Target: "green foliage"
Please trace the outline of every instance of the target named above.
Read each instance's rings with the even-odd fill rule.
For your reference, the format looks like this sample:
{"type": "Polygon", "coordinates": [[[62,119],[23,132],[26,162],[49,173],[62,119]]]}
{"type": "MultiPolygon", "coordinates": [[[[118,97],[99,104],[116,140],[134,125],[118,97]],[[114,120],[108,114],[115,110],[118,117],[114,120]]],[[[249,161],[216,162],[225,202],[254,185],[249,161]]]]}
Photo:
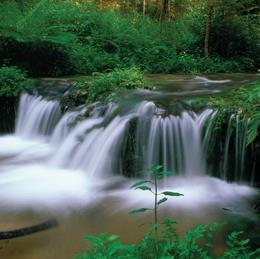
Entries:
{"type": "Polygon", "coordinates": [[[241,259],[260,258],[260,250],[259,248],[254,251],[251,250],[249,244],[250,240],[248,239],[242,239],[241,236],[243,233],[243,231],[235,231],[228,235],[227,245],[228,247],[220,258],[222,259],[226,259],[241,258],[241,259]]]}
{"type": "Polygon", "coordinates": [[[131,246],[125,245],[122,244],[117,235],[109,235],[106,233],[101,233],[100,236],[88,236],[84,239],[92,243],[93,246],[91,250],[87,252],[80,255],[76,256],[77,259],[84,259],[97,258],[101,259],[124,258],[133,258],[131,257],[125,256],[132,253],[133,253],[133,249],[131,246]]]}
{"type": "Polygon", "coordinates": [[[75,257],[75,259],[101,258],[105,259],[114,258],[151,259],[155,258],[162,259],[169,258],[188,259],[209,259],[213,258],[226,259],[231,259],[235,258],[244,259],[249,259],[258,258],[260,255],[260,249],[252,250],[249,245],[250,240],[241,238],[242,231],[229,233],[227,243],[227,247],[223,254],[224,255],[212,256],[212,248],[214,248],[214,238],[216,235],[218,230],[222,224],[214,223],[202,225],[198,225],[192,229],[188,230],[183,237],[179,236],[175,227],[176,223],[167,219],[162,224],[162,231],[155,237],[155,226],[153,226],[137,244],[123,245],[116,235],[110,235],[103,233],[99,236],[88,236],[84,239],[91,242],[92,246],[89,250],[75,257]]]}
{"type": "Polygon", "coordinates": [[[0,96],[17,96],[24,90],[29,88],[30,86],[29,80],[27,79],[26,78],[25,74],[19,69],[15,67],[9,67],[3,66],[0,70],[0,96]]]}
{"type": "Polygon", "coordinates": [[[235,113],[240,114],[242,120],[248,120],[247,144],[250,144],[257,136],[260,123],[260,101],[259,103],[260,97],[260,83],[256,82],[248,88],[246,87],[241,87],[230,91],[222,95],[215,96],[210,98],[210,105],[215,108],[218,108],[219,111],[216,118],[214,127],[221,128],[222,124],[227,120],[227,116],[231,113],[235,113]]]}
{"type": "Polygon", "coordinates": [[[260,83],[258,82],[251,87],[251,91],[248,92],[247,97],[247,102],[252,105],[253,108],[251,108],[252,110],[249,119],[247,137],[247,144],[249,144],[257,137],[260,124],[260,83]]]}
{"type": "Polygon", "coordinates": [[[258,136],[258,132],[260,125],[260,110],[253,112],[249,120],[247,136],[247,144],[248,144],[252,143],[257,136],[258,136]]]}
{"type": "Polygon", "coordinates": [[[108,73],[99,73],[95,74],[93,79],[89,81],[80,81],[76,86],[74,90],[74,94],[84,96],[86,97],[86,103],[92,103],[97,101],[101,101],[110,100],[120,91],[129,89],[133,89],[143,87],[145,82],[143,74],[138,68],[133,67],[128,69],[115,69],[108,73]]]}
{"type": "Polygon", "coordinates": [[[214,15],[212,23],[212,34],[213,50],[219,53],[223,57],[230,58],[228,57],[240,56],[242,52],[245,56],[243,57],[248,59],[248,61],[244,60],[250,67],[255,65],[251,63],[258,62],[259,65],[259,55],[260,51],[259,42],[260,37],[259,24],[259,18],[257,12],[259,12],[259,7],[257,10],[257,1],[253,0],[249,0],[231,1],[227,2],[223,0],[216,0],[214,10],[214,15]],[[253,56],[256,55],[256,58],[253,56]]]}
{"type": "Polygon", "coordinates": [[[155,235],[157,235],[158,215],[158,209],[160,205],[168,200],[167,196],[175,197],[182,196],[184,195],[176,192],[166,191],[158,193],[158,182],[164,178],[166,176],[173,174],[173,172],[169,171],[165,171],[163,170],[163,166],[159,165],[153,165],[152,167],[146,170],[146,171],[149,175],[151,178],[151,180],[143,180],[139,181],[131,186],[130,188],[134,188],[136,190],[148,191],[152,193],[154,197],[154,205],[152,209],[150,208],[142,208],[133,210],[128,213],[131,214],[135,214],[153,210],[154,212],[154,217],[155,235]]]}
{"type": "Polygon", "coordinates": [[[100,11],[91,1],[32,0],[23,2],[12,0],[5,0],[0,3],[1,24],[0,29],[0,62],[4,64],[20,66],[33,75],[41,75],[90,74],[94,72],[102,72],[116,68],[139,66],[148,72],[159,73],[202,73],[252,71],[258,70],[259,37],[258,22],[256,16],[246,11],[250,6],[242,6],[234,1],[227,6],[220,1],[214,9],[214,15],[212,23],[212,42],[210,58],[203,58],[203,48],[206,8],[205,1],[199,1],[194,4],[189,1],[181,4],[179,0],[173,2],[174,20],[165,20],[159,23],[151,12],[155,12],[154,7],[148,10],[149,15],[145,16],[133,11],[126,13],[130,5],[124,10],[122,0],[118,5],[124,13],[112,8],[100,11]]]}

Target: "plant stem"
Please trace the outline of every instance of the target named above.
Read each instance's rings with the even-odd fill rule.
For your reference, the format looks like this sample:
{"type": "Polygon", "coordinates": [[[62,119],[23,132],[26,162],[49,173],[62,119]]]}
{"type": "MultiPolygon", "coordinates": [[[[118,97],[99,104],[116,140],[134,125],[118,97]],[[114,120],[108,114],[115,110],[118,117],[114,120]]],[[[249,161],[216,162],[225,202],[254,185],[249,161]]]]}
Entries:
{"type": "Polygon", "coordinates": [[[155,187],[155,196],[154,194],[155,198],[154,211],[154,218],[155,230],[155,234],[156,238],[158,234],[158,227],[157,225],[158,221],[158,217],[157,212],[158,206],[157,202],[158,196],[158,190],[157,181],[157,177],[156,174],[154,179],[155,187]]]}
{"type": "Polygon", "coordinates": [[[155,232],[155,238],[154,242],[155,246],[155,253],[156,259],[158,258],[158,249],[157,245],[158,229],[158,217],[157,213],[159,212],[157,212],[158,206],[157,202],[158,194],[158,188],[157,184],[158,185],[156,172],[155,171],[154,177],[154,181],[155,191],[154,195],[155,199],[154,210],[154,216],[155,232]]]}

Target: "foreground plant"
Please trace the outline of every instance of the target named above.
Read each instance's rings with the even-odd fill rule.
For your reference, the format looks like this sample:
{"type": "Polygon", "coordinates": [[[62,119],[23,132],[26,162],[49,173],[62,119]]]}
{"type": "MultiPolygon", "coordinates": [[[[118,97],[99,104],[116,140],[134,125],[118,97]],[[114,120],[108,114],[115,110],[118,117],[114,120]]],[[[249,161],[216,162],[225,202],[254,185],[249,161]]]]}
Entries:
{"type": "Polygon", "coordinates": [[[158,192],[158,187],[159,181],[160,181],[165,177],[169,175],[171,175],[175,172],[169,171],[165,171],[163,170],[163,166],[159,165],[153,165],[152,167],[146,170],[150,176],[151,180],[142,180],[137,182],[130,187],[130,188],[134,188],[136,190],[148,191],[152,193],[154,197],[154,204],[153,208],[142,208],[133,210],[128,213],[131,214],[135,214],[142,213],[148,211],[154,211],[154,219],[155,233],[157,236],[158,222],[158,209],[160,205],[168,200],[167,196],[174,197],[183,196],[183,194],[175,192],[168,191],[158,192]]]}

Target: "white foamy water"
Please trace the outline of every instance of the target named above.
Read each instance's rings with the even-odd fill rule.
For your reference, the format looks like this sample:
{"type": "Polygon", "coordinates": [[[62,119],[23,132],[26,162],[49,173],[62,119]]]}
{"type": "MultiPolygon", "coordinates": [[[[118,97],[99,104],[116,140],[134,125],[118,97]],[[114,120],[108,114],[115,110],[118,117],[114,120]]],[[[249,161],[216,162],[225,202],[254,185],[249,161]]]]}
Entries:
{"type": "Polygon", "coordinates": [[[233,81],[228,79],[224,80],[211,80],[205,77],[197,76],[192,80],[195,82],[206,84],[207,83],[216,84],[220,84],[229,83],[233,81]]]}
{"type": "Polygon", "coordinates": [[[36,159],[40,159],[42,160],[52,155],[54,151],[54,147],[46,143],[39,141],[33,141],[12,135],[8,135],[0,138],[0,168],[7,165],[14,165],[21,162],[32,161],[36,159]]]}
{"type": "MultiPolygon", "coordinates": [[[[159,184],[158,192],[168,191],[177,192],[183,194],[184,196],[173,197],[167,196],[168,200],[169,201],[159,206],[163,208],[177,209],[179,211],[183,211],[197,212],[203,215],[203,210],[207,209],[221,212],[223,209],[227,209],[231,212],[236,214],[245,215],[251,211],[253,216],[253,209],[248,204],[248,200],[253,197],[256,197],[258,193],[256,189],[250,187],[245,185],[233,183],[228,183],[222,180],[215,178],[206,176],[202,177],[193,177],[191,178],[174,176],[166,182],[159,184]]],[[[146,208],[153,208],[154,204],[153,195],[148,191],[129,189],[129,182],[123,187],[108,194],[112,197],[120,197],[122,201],[121,205],[121,209],[123,208],[129,210],[145,207],[146,208]]],[[[141,179],[136,179],[132,184],[140,180],[141,179]]],[[[159,196],[160,200],[163,196],[159,196]]]]}
{"type": "Polygon", "coordinates": [[[59,120],[61,116],[61,112],[59,104],[57,101],[49,101],[42,98],[41,96],[37,97],[32,96],[27,94],[23,94],[20,99],[17,122],[15,131],[16,135],[24,137],[30,139],[34,138],[36,139],[41,137],[42,138],[51,134],[55,126],[59,120]]]}
{"type": "Polygon", "coordinates": [[[157,108],[153,102],[142,101],[128,109],[116,110],[118,107],[112,104],[105,107],[96,105],[89,107],[91,111],[89,117],[78,120],[78,116],[84,116],[85,110],[66,113],[61,118],[59,103],[28,95],[22,95],[20,103],[15,134],[6,136],[0,137],[0,198],[1,210],[24,210],[31,209],[37,211],[68,211],[97,204],[105,197],[118,197],[123,200],[117,207],[134,207],[141,203],[149,203],[152,197],[145,192],[127,190],[132,180],[122,177],[115,180],[115,176],[124,173],[124,159],[123,152],[129,148],[129,136],[131,136],[133,164],[136,169],[144,169],[154,164],[163,164],[165,169],[175,171],[180,175],[172,180],[164,181],[166,189],[183,193],[184,197],[173,198],[173,205],[185,209],[199,209],[207,206],[230,207],[240,211],[245,206],[247,198],[255,195],[255,189],[237,184],[229,184],[224,181],[206,176],[206,158],[205,151],[209,142],[211,123],[206,123],[214,118],[215,114],[212,110],[206,109],[197,113],[189,111],[181,111],[179,115],[168,114],[162,109],[157,108]]]}
{"type": "Polygon", "coordinates": [[[27,166],[21,166],[1,173],[0,182],[0,198],[1,210],[5,209],[10,210],[32,209],[38,211],[44,211],[48,210],[57,211],[63,211],[66,209],[72,209],[86,206],[90,202],[90,198],[92,202],[94,197],[90,197],[90,183],[83,172],[66,170],[52,167],[36,165],[31,164],[27,166]]]}

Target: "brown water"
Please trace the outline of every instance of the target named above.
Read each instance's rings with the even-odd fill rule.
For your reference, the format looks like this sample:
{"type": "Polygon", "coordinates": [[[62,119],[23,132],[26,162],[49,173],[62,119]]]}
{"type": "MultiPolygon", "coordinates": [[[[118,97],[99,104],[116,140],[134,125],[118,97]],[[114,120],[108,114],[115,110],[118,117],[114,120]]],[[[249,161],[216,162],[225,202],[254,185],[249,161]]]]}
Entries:
{"type": "MultiPolygon", "coordinates": [[[[53,259],[62,258],[64,259],[71,258],[81,251],[89,247],[89,244],[83,240],[84,236],[89,235],[97,235],[103,232],[120,235],[122,242],[128,243],[137,242],[144,234],[149,225],[139,226],[144,223],[152,221],[152,217],[147,215],[137,216],[128,215],[126,210],[112,213],[114,207],[117,211],[117,200],[105,200],[102,204],[89,210],[82,210],[66,217],[59,216],[55,216],[59,223],[58,227],[23,237],[18,238],[7,241],[0,241],[0,259],[53,259]]],[[[168,211],[164,211],[160,213],[161,219],[168,218],[172,218],[178,222],[177,227],[178,232],[182,235],[189,229],[199,223],[206,223],[218,221],[224,218],[222,211],[222,216],[208,213],[201,213],[190,215],[184,214],[180,212],[168,211]]],[[[49,215],[20,214],[21,215],[2,215],[0,219],[1,223],[0,228],[3,231],[29,226],[45,220],[49,215]]],[[[223,236],[225,233],[222,229],[221,233],[215,241],[215,253],[223,252],[224,247],[223,236]]]]}

